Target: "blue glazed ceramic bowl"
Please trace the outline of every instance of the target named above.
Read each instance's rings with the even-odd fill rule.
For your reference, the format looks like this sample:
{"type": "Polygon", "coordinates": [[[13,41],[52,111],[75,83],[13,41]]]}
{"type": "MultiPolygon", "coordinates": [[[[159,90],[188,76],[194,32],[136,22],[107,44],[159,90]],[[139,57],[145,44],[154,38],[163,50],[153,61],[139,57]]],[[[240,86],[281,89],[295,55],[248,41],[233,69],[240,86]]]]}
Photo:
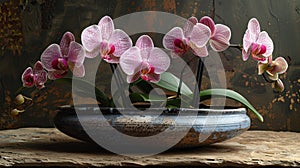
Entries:
{"type": "MultiPolygon", "coordinates": [[[[57,129],[66,134],[74,138],[88,142],[94,142],[91,135],[86,132],[91,132],[104,131],[108,126],[104,123],[109,123],[109,127],[112,127],[122,133],[130,136],[141,137],[156,135],[164,131],[173,130],[171,129],[176,128],[188,130],[185,135],[173,148],[179,148],[196,147],[215,143],[224,141],[239,135],[250,128],[250,118],[247,116],[245,108],[211,109],[213,108],[189,109],[185,108],[171,109],[150,109],[154,112],[139,114],[129,112],[135,110],[129,109],[105,108],[100,108],[102,114],[100,116],[98,105],[81,105],[75,108],[71,106],[63,106],[59,108],[57,114],[54,119],[54,123],[57,129]],[[125,116],[122,112],[127,112],[125,116]],[[158,111],[161,115],[156,115],[158,111]],[[179,117],[179,113],[184,114],[179,117]],[[187,114],[192,114],[191,116],[187,114]]],[[[172,141],[172,137],[162,138],[162,141],[172,141]]],[[[115,138],[110,135],[106,135],[108,139],[115,140],[115,138]]]]}

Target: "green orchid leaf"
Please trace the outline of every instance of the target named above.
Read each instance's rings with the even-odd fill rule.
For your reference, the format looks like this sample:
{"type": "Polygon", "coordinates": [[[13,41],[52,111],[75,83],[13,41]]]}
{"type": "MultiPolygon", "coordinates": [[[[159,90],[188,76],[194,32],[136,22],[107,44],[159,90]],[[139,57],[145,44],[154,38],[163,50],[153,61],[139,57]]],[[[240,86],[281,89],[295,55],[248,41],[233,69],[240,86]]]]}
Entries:
{"type": "MultiPolygon", "coordinates": [[[[159,82],[157,83],[153,83],[163,88],[171,91],[176,92],[178,91],[178,87],[179,85],[180,79],[174,75],[168,72],[165,72],[161,74],[161,78],[159,82]]],[[[183,82],[181,88],[181,94],[186,95],[192,95],[193,93],[187,85],[183,82]]]]}
{"type": "Polygon", "coordinates": [[[150,93],[153,88],[153,86],[146,81],[145,81],[140,78],[140,79],[131,84],[130,83],[130,87],[135,86],[139,88],[137,89],[139,89],[144,93],[150,93]]]}
{"type": "Polygon", "coordinates": [[[224,89],[207,89],[209,90],[204,90],[200,92],[200,99],[201,101],[205,100],[210,99],[212,95],[216,96],[220,96],[229,98],[237,101],[243,104],[244,105],[254,113],[262,123],[264,120],[260,113],[249,103],[249,101],[240,94],[232,90],[224,89]]]}
{"type": "Polygon", "coordinates": [[[134,102],[156,102],[154,101],[158,102],[162,102],[165,101],[165,97],[159,96],[151,96],[151,98],[148,96],[150,95],[138,93],[131,93],[130,96],[131,101],[134,102]]]}
{"type": "Polygon", "coordinates": [[[131,103],[132,101],[133,103],[136,102],[144,102],[147,101],[145,102],[149,101],[149,98],[146,96],[142,94],[137,93],[134,93],[130,94],[131,103]]]}
{"type": "MultiPolygon", "coordinates": [[[[109,106],[110,102],[109,98],[101,91],[96,87],[92,84],[86,81],[80,79],[70,78],[61,78],[56,80],[55,81],[55,82],[66,83],[72,86],[72,80],[76,80],[76,86],[86,94],[91,93],[91,89],[95,89],[95,93],[97,101],[98,101],[104,106],[109,106]],[[90,91],[87,91],[88,90],[90,91]]],[[[94,96],[92,95],[87,95],[90,96],[94,96]]]]}
{"type": "Polygon", "coordinates": [[[170,108],[179,108],[181,104],[181,99],[179,98],[175,98],[177,99],[169,99],[167,102],[167,107],[170,108]]]}

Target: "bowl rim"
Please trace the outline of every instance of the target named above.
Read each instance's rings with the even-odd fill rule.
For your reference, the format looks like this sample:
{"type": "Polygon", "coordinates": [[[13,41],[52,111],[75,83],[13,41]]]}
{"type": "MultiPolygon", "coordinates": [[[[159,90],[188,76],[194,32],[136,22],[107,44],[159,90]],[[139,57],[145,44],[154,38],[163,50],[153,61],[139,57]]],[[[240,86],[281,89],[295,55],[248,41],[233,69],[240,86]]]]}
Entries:
{"type": "MultiPolygon", "coordinates": [[[[149,114],[149,115],[153,114],[157,114],[157,112],[161,111],[161,114],[177,114],[180,112],[184,112],[188,113],[189,112],[194,114],[197,110],[199,116],[199,114],[201,114],[205,115],[210,114],[246,114],[247,110],[245,107],[233,107],[229,106],[221,107],[205,106],[207,107],[199,108],[168,108],[164,107],[158,108],[152,108],[153,112],[148,111],[142,114],[144,115],[149,114]]],[[[95,104],[81,104],[79,105],[67,105],[59,106],[58,109],[60,111],[81,111],[88,114],[96,114],[100,112],[102,112],[102,114],[108,114],[121,115],[122,111],[129,115],[131,115],[129,114],[135,115],[139,114],[137,112],[146,110],[147,108],[144,107],[140,108],[127,108],[105,107],[99,107],[99,105],[95,104]]]]}

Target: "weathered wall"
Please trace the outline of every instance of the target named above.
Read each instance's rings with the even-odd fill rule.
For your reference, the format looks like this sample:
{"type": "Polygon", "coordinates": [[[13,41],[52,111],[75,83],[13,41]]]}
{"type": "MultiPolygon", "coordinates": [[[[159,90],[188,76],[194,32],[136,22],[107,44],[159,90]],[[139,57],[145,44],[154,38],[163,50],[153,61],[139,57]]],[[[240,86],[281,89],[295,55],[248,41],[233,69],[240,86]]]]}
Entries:
{"type": "MultiPolygon", "coordinates": [[[[80,32],[87,26],[97,22],[103,15],[109,15],[114,18],[137,11],[154,10],[168,12],[187,18],[193,15],[199,18],[205,15],[212,16],[217,23],[224,23],[232,28],[232,43],[241,43],[247,23],[250,18],[255,17],[260,20],[262,29],[268,31],[275,44],[274,56],[288,56],[291,61],[288,73],[283,76],[286,88],[285,92],[278,94],[273,92],[271,85],[255,74],[256,66],[254,61],[242,62],[240,50],[230,49],[221,54],[226,72],[227,86],[243,94],[265,117],[265,123],[260,123],[253,117],[252,129],[290,130],[295,131],[300,131],[300,120],[299,105],[300,79],[299,75],[300,63],[299,55],[300,51],[299,45],[300,37],[299,29],[300,25],[300,1],[294,0],[271,0],[267,1],[255,0],[217,0],[213,1],[203,0],[99,0],[74,1],[68,0],[60,1],[56,0],[30,0],[27,4],[11,1],[1,2],[1,18],[7,18],[0,21],[0,100],[1,104],[0,117],[0,128],[4,129],[28,126],[50,126],[55,108],[59,105],[72,103],[69,87],[62,85],[50,85],[47,91],[36,95],[36,103],[25,112],[17,117],[9,116],[10,106],[14,93],[21,85],[20,76],[24,69],[38,60],[43,50],[50,44],[54,42],[58,43],[64,31],[72,31],[80,42],[80,32]],[[9,11],[14,15],[8,15],[9,11]]],[[[98,84],[100,88],[109,91],[106,87],[109,83],[110,73],[101,73],[101,80],[98,84]]],[[[98,73],[105,72],[106,66],[101,66],[98,73]]],[[[229,100],[228,105],[239,105],[229,100]]],[[[161,36],[152,35],[159,41],[161,36]]],[[[204,83],[203,88],[208,85],[204,83]]]]}

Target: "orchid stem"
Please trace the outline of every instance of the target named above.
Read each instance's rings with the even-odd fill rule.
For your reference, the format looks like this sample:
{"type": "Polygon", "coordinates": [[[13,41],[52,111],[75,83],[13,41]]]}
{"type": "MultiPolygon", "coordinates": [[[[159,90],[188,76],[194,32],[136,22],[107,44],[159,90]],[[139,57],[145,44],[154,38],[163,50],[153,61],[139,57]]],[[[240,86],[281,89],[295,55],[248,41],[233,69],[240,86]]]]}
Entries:
{"type": "Polygon", "coordinates": [[[200,99],[198,95],[200,92],[201,87],[202,79],[204,64],[202,60],[200,59],[202,58],[198,58],[198,59],[197,75],[196,76],[197,86],[195,86],[194,93],[193,102],[194,100],[193,104],[194,108],[199,108],[199,103],[200,99]]]}
{"type": "Polygon", "coordinates": [[[182,79],[185,68],[188,66],[188,62],[187,65],[186,63],[182,70],[180,76],[180,81],[179,81],[177,93],[176,98],[178,98],[179,97],[181,93],[181,89],[183,81],[182,79]]]}
{"type": "Polygon", "coordinates": [[[178,88],[176,98],[178,98],[180,96],[181,92],[182,83],[183,81],[182,80],[183,74],[185,67],[184,67],[182,71],[181,70],[179,85],[178,83],[178,88]]]}
{"type": "Polygon", "coordinates": [[[189,62],[196,58],[196,57],[191,58],[193,59],[188,60],[186,64],[184,66],[182,70],[180,75],[180,79],[177,92],[176,98],[178,98],[179,97],[181,93],[181,89],[183,81],[182,79],[184,71],[186,68],[187,67],[189,66],[189,62]]]}
{"type": "Polygon", "coordinates": [[[230,44],[230,46],[228,47],[236,48],[242,51],[243,47],[241,44],[230,44]]]}

